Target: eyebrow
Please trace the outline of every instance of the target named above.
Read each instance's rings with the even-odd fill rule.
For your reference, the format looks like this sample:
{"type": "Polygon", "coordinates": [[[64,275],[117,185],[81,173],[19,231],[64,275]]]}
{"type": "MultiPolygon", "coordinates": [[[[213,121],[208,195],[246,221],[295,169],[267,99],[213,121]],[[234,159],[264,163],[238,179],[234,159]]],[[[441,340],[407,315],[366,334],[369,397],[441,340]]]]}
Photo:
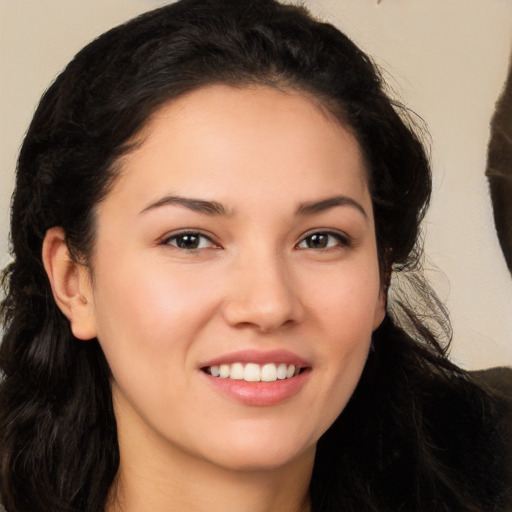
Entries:
{"type": "Polygon", "coordinates": [[[302,203],[297,210],[297,215],[313,215],[318,214],[335,207],[346,206],[354,208],[362,214],[367,220],[368,216],[365,210],[361,204],[352,198],[341,195],[324,199],[317,201],[302,203]]]}
{"type": "MultiPolygon", "coordinates": [[[[172,195],[168,195],[152,203],[143,209],[140,214],[163,206],[174,205],[181,206],[202,214],[210,216],[228,216],[229,212],[221,203],[199,199],[172,195]]],[[[341,195],[328,198],[317,201],[306,202],[301,204],[296,211],[296,215],[302,216],[319,214],[335,207],[346,206],[354,208],[362,214],[367,219],[367,214],[361,204],[350,197],[341,195]]]]}
{"type": "Polygon", "coordinates": [[[187,198],[179,196],[170,195],[162,198],[144,208],[140,213],[143,213],[163,206],[172,205],[178,205],[199,213],[211,216],[228,216],[228,211],[221,203],[192,198],[187,198]]]}

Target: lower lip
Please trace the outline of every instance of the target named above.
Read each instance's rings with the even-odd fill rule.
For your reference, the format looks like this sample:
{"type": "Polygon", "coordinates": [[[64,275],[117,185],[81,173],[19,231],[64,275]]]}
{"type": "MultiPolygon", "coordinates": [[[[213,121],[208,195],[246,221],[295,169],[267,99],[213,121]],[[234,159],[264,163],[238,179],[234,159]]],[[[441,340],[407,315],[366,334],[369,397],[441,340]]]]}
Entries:
{"type": "Polygon", "coordinates": [[[291,378],[269,382],[251,382],[226,378],[214,377],[206,373],[202,372],[212,386],[218,391],[232,399],[245,405],[256,406],[269,406],[276,405],[289,399],[295,395],[298,394],[309,378],[311,371],[307,368],[298,375],[291,378]]]}

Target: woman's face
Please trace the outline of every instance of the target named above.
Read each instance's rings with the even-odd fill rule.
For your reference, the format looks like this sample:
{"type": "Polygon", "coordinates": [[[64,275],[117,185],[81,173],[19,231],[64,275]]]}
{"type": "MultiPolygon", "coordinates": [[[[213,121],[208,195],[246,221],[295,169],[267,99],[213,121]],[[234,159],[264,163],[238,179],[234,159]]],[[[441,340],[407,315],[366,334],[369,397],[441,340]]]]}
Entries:
{"type": "Polygon", "coordinates": [[[304,95],[261,87],[238,89],[214,86],[195,91],[162,107],[140,133],[140,145],[121,161],[121,176],[97,210],[97,238],[92,258],[93,278],[86,295],[90,309],[89,324],[102,346],[112,371],[113,394],[121,446],[125,440],[146,453],[167,454],[237,469],[275,468],[313,454],[316,442],[345,407],[360,377],[368,353],[371,334],[384,317],[384,301],[380,283],[372,208],[360,150],[355,138],[304,95]]]}

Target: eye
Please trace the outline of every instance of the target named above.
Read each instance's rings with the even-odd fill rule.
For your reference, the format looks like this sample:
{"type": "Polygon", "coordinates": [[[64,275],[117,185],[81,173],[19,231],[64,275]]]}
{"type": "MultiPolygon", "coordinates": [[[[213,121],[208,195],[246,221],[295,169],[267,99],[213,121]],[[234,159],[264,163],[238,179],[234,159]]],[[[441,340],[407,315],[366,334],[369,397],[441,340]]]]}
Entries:
{"type": "Polygon", "coordinates": [[[190,251],[215,247],[217,246],[212,240],[202,233],[196,232],[181,232],[168,237],[162,241],[163,244],[173,246],[181,250],[190,251]]]}
{"type": "Polygon", "coordinates": [[[318,250],[327,249],[338,247],[344,247],[349,245],[348,238],[342,234],[337,232],[323,231],[325,232],[315,232],[306,236],[297,246],[299,249],[314,249],[318,250]]]}

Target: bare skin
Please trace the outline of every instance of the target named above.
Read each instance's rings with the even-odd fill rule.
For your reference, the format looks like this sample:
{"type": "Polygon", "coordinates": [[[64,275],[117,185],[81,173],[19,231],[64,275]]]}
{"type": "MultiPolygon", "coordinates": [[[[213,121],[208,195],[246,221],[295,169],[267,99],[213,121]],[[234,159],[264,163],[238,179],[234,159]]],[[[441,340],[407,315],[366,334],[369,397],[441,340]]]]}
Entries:
{"type": "Polygon", "coordinates": [[[162,107],[140,132],[138,148],[121,160],[121,176],[98,208],[96,240],[89,269],[71,262],[60,228],[49,230],[42,253],[57,301],[79,339],[98,338],[110,366],[121,461],[107,512],[246,512],[308,512],[308,492],[317,442],[349,401],[366,363],[372,333],[384,318],[385,304],[379,273],[372,205],[360,148],[354,137],[311,99],[296,92],[257,87],[242,89],[219,86],[200,89],[162,107]]]}
{"type": "Polygon", "coordinates": [[[183,457],[170,467],[165,457],[148,461],[142,452],[137,449],[137,443],[127,443],[123,438],[122,442],[125,447],[125,458],[128,462],[122,465],[118,480],[119,484],[114,487],[107,512],[156,511],[176,511],[199,512],[206,511],[221,512],[235,509],[241,512],[306,512],[310,511],[308,493],[313,454],[308,452],[303,455],[300,461],[271,470],[234,472],[217,467],[205,467],[201,464],[196,464],[188,457],[183,457]],[[194,475],[184,480],[184,475],[194,475]]]}

